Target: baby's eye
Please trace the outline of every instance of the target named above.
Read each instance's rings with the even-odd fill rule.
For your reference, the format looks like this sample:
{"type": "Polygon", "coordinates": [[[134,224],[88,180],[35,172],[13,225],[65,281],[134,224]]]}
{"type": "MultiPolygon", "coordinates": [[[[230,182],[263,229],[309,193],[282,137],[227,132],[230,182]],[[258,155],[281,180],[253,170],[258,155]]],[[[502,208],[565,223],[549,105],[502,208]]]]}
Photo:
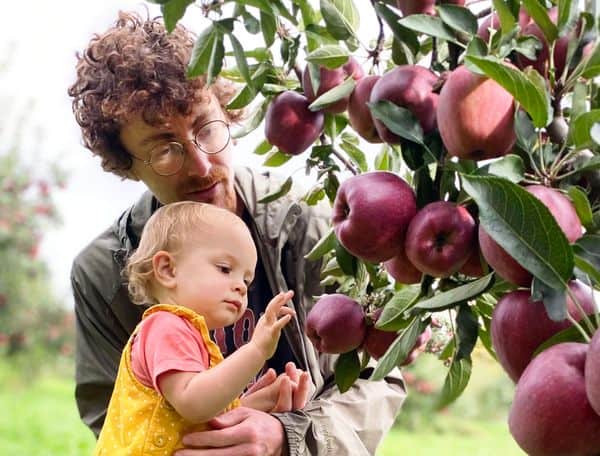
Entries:
{"type": "Polygon", "coordinates": [[[230,267],[227,265],[217,265],[217,267],[221,273],[228,274],[231,272],[231,267],[230,267]]]}

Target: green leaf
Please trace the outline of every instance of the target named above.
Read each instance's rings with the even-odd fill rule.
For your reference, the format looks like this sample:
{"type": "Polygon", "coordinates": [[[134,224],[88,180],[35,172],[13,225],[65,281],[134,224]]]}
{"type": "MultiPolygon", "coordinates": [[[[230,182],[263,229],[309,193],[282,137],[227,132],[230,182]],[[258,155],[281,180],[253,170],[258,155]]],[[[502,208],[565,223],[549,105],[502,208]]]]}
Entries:
{"type": "Polygon", "coordinates": [[[537,133],[529,115],[525,111],[518,109],[515,113],[515,131],[517,138],[517,145],[528,153],[534,150],[533,149],[537,140],[537,133]]]}
{"type": "Polygon", "coordinates": [[[244,124],[243,128],[236,130],[232,136],[235,140],[245,136],[256,129],[260,124],[264,118],[267,109],[270,103],[271,99],[270,97],[267,97],[260,106],[250,113],[244,124]]]}
{"type": "Polygon", "coordinates": [[[549,286],[556,289],[564,289],[573,269],[573,252],[562,230],[546,206],[538,199],[521,187],[502,178],[470,176],[462,174],[463,189],[474,199],[478,206],[480,223],[487,233],[522,266],[549,286]]]}
{"type": "Polygon", "coordinates": [[[593,219],[592,209],[589,201],[587,196],[585,192],[576,186],[572,186],[568,188],[568,193],[575,208],[578,216],[582,224],[588,231],[592,230],[594,226],[593,219]]]}
{"type": "Polygon", "coordinates": [[[377,365],[369,379],[374,381],[382,380],[390,372],[404,361],[412,350],[418,337],[429,323],[429,319],[421,321],[419,317],[415,317],[408,327],[396,338],[385,353],[379,360],[377,365]]]}
{"type": "Polygon", "coordinates": [[[280,188],[268,194],[259,200],[258,199],[258,203],[269,203],[276,200],[285,195],[291,190],[293,181],[290,175],[286,180],[281,186],[280,188]]]}
{"type": "Polygon", "coordinates": [[[320,184],[311,189],[303,198],[307,205],[312,206],[316,205],[320,201],[325,198],[326,194],[324,189],[320,184]]]}
{"type": "MultiPolygon", "coordinates": [[[[600,284],[600,266],[595,266],[589,257],[585,257],[578,254],[575,254],[574,260],[576,268],[593,280],[596,284],[600,284]]],[[[574,251],[578,250],[574,248],[574,251]]]]}
{"type": "Polygon", "coordinates": [[[561,322],[567,318],[567,308],[566,289],[561,290],[557,290],[548,286],[538,279],[534,277],[531,287],[531,298],[535,301],[542,301],[548,316],[552,321],[561,322]]]}
{"type": "Polygon", "coordinates": [[[459,359],[454,359],[450,367],[447,375],[439,398],[436,404],[436,408],[441,409],[450,404],[460,396],[468,384],[471,375],[472,363],[470,358],[463,358],[459,359]]]}
{"type": "Polygon", "coordinates": [[[558,20],[556,24],[559,36],[562,36],[572,28],[572,25],[575,20],[577,14],[578,2],[571,0],[558,0],[558,20]]]}
{"type": "Polygon", "coordinates": [[[470,358],[471,353],[475,347],[478,338],[479,328],[478,318],[469,305],[465,303],[460,306],[456,318],[456,330],[459,343],[458,344],[455,360],[466,359],[470,358]]]}
{"type": "Polygon", "coordinates": [[[560,343],[569,342],[578,342],[583,343],[587,342],[584,338],[581,332],[578,328],[574,326],[570,326],[570,327],[559,332],[555,334],[544,342],[534,351],[533,356],[534,357],[552,346],[560,343]]]}
{"type": "Polygon", "coordinates": [[[360,25],[360,17],[357,9],[352,0],[320,0],[320,9],[328,31],[333,37],[339,40],[346,40],[352,36],[356,36],[356,32],[360,25]]]}
{"type": "Polygon", "coordinates": [[[206,75],[207,79],[207,85],[209,85],[219,73],[222,66],[224,55],[223,37],[221,31],[214,24],[206,28],[198,37],[192,50],[192,54],[187,69],[187,78],[193,78],[202,75],[206,75]]]}
{"type": "Polygon", "coordinates": [[[250,74],[244,50],[241,44],[232,32],[228,34],[233,49],[238,69],[248,85],[255,87],[254,82],[250,74]]]}
{"type": "Polygon", "coordinates": [[[576,255],[576,266],[587,273],[599,283],[600,275],[600,235],[596,234],[587,234],[576,241],[576,242],[573,246],[573,250],[576,255]]]}
{"type": "Polygon", "coordinates": [[[350,158],[359,168],[362,173],[368,171],[368,166],[365,155],[360,148],[353,144],[343,139],[339,147],[346,152],[350,158]]]}
{"type": "Polygon", "coordinates": [[[291,156],[284,153],[278,149],[268,155],[266,159],[261,166],[272,167],[277,167],[282,165],[291,159],[291,156]]]}
{"type": "Polygon", "coordinates": [[[341,393],[346,392],[354,383],[359,378],[361,367],[357,350],[354,350],[340,355],[336,361],[334,371],[334,375],[336,384],[341,393]]]}
{"type": "Polygon", "coordinates": [[[324,66],[330,69],[334,69],[340,67],[348,61],[349,55],[347,50],[337,45],[324,45],[308,54],[306,60],[315,64],[324,66]]]}
{"type": "Polygon", "coordinates": [[[310,261],[315,261],[319,259],[332,250],[334,250],[336,246],[336,239],[333,227],[331,227],[327,233],[315,244],[311,251],[306,254],[304,258],[310,261]]]}
{"type": "Polygon", "coordinates": [[[421,284],[418,284],[405,286],[395,293],[392,297],[385,305],[376,323],[376,328],[387,331],[394,330],[396,331],[405,327],[406,325],[404,314],[417,300],[421,293],[421,284]]]}
{"type": "MultiPolygon", "coordinates": [[[[540,81],[534,76],[530,74],[526,75],[520,71],[512,68],[490,57],[465,56],[465,60],[478,68],[489,77],[494,80],[508,91],[522,106],[530,115],[536,127],[544,127],[552,120],[552,109],[550,103],[550,96],[546,89],[540,87],[540,81]]],[[[537,77],[542,77],[538,73],[537,77]]]]}
{"type": "Polygon", "coordinates": [[[353,90],[356,84],[355,80],[350,76],[341,84],[329,90],[318,97],[308,106],[309,110],[315,112],[327,107],[340,100],[349,96],[353,90]]]}
{"type": "Polygon", "coordinates": [[[345,248],[336,238],[336,243],[334,248],[338,264],[342,270],[345,274],[351,276],[355,276],[358,268],[357,263],[357,259],[349,252],[345,248]]]}
{"type": "Polygon", "coordinates": [[[600,75],[600,41],[598,41],[592,52],[587,59],[582,62],[582,67],[583,65],[581,76],[586,79],[591,79],[599,75],[600,75]]]}
{"type": "Polygon", "coordinates": [[[166,30],[170,33],[174,30],[177,23],[184,15],[187,7],[195,2],[195,0],[168,0],[161,2],[161,10],[164,20],[166,30]]]}
{"type": "Polygon", "coordinates": [[[412,308],[411,313],[427,311],[441,311],[452,307],[459,303],[467,301],[476,297],[487,290],[493,283],[493,279],[494,273],[490,274],[447,291],[435,294],[434,296],[422,300],[418,302],[412,308]]]}
{"type": "Polygon", "coordinates": [[[271,13],[266,12],[262,10],[260,12],[260,21],[263,38],[268,49],[272,45],[275,40],[275,36],[277,29],[277,18],[271,13]]]}
{"type": "Polygon", "coordinates": [[[509,154],[501,158],[485,165],[477,169],[476,174],[479,175],[493,175],[504,178],[514,183],[518,183],[522,181],[524,177],[525,167],[523,160],[519,155],[509,154]]]}
{"type": "Polygon", "coordinates": [[[592,147],[593,143],[591,135],[591,130],[594,124],[600,121],[600,109],[596,109],[583,113],[570,122],[569,134],[567,139],[568,143],[573,145],[577,148],[583,148],[592,147]]]}
{"type": "Polygon", "coordinates": [[[414,14],[402,18],[399,22],[400,25],[412,30],[421,33],[455,43],[461,46],[463,46],[457,38],[453,30],[445,24],[444,24],[440,18],[424,14],[414,14]]]}
{"type": "Polygon", "coordinates": [[[395,134],[403,138],[414,142],[424,146],[423,139],[423,131],[421,125],[412,112],[387,100],[381,100],[374,103],[367,103],[371,111],[373,117],[383,122],[387,128],[395,134]]]}
{"type": "Polygon", "coordinates": [[[501,0],[492,0],[492,3],[498,15],[500,22],[500,26],[503,32],[505,33],[513,29],[516,23],[515,17],[512,13],[509,7],[505,1],[501,0]]]}
{"type": "Polygon", "coordinates": [[[436,7],[442,21],[453,29],[471,35],[475,35],[478,29],[477,18],[468,8],[450,4],[443,4],[436,7]]]}
{"type": "Polygon", "coordinates": [[[265,139],[256,147],[253,153],[257,155],[264,155],[272,151],[273,147],[269,142],[265,139]]]}
{"type": "Polygon", "coordinates": [[[558,31],[557,26],[553,23],[548,14],[548,10],[537,0],[522,0],[523,5],[529,15],[539,27],[543,33],[548,43],[551,43],[557,39],[558,35],[558,31]]]}
{"type": "Polygon", "coordinates": [[[247,106],[255,99],[257,95],[257,91],[250,86],[246,84],[242,89],[228,105],[227,104],[227,109],[231,109],[233,110],[237,109],[241,109],[247,106]]]}
{"type": "Polygon", "coordinates": [[[374,169],[380,171],[389,171],[391,164],[391,160],[389,156],[389,151],[387,146],[382,146],[380,150],[376,155],[374,159],[374,169]]]}
{"type": "Polygon", "coordinates": [[[487,44],[478,36],[474,36],[468,43],[465,55],[471,55],[481,57],[485,57],[488,53],[487,44]]]}

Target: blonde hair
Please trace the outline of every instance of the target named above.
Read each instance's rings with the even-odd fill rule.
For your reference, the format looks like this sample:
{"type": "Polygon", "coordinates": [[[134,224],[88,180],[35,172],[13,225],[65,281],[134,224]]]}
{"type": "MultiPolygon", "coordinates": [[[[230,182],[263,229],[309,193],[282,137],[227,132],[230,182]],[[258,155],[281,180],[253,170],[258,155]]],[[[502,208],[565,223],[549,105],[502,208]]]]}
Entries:
{"type": "Polygon", "coordinates": [[[134,252],[127,261],[123,274],[128,281],[128,291],[133,304],[156,304],[158,300],[153,296],[152,287],[154,274],[153,267],[153,256],[159,251],[165,251],[176,255],[188,240],[193,238],[201,240],[201,233],[216,227],[221,229],[225,226],[232,227],[237,224],[248,230],[244,222],[235,214],[225,209],[210,204],[188,201],[183,201],[166,205],[160,208],[150,217],[143,230],[138,248],[134,252]]]}

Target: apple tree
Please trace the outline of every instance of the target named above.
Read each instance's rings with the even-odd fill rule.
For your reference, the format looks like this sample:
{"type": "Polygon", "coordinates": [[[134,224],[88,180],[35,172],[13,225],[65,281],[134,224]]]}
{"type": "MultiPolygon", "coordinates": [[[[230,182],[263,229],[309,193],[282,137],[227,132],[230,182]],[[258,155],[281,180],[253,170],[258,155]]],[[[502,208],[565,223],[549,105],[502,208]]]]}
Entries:
{"type": "Polygon", "coordinates": [[[25,351],[29,348],[41,347],[49,353],[72,349],[73,336],[71,312],[60,304],[53,292],[46,263],[39,256],[39,250],[44,230],[60,222],[53,198],[54,191],[64,185],[64,176],[60,170],[51,168],[43,174],[40,168],[25,164],[18,153],[20,148],[16,147],[0,153],[0,255],[2,259],[0,266],[0,353],[9,356],[25,351]]]}
{"type": "MultiPolygon", "coordinates": [[[[247,122],[237,134],[243,137],[264,123],[264,139],[254,148],[266,166],[277,167],[300,154],[316,181],[303,198],[307,204],[331,204],[332,229],[307,256],[323,260],[323,283],[335,292],[318,300],[320,315],[309,316],[306,330],[319,350],[339,353],[335,380],[342,391],[350,386],[371,357],[377,360],[370,379],[376,381],[401,364],[443,315],[453,331],[437,355],[448,365],[447,378],[437,404],[442,407],[457,399],[468,383],[472,367],[471,353],[479,340],[518,384],[510,419],[511,432],[521,447],[531,454],[591,454],[599,449],[600,417],[589,403],[598,403],[599,387],[585,387],[585,378],[598,374],[600,344],[588,344],[600,323],[592,289],[600,290],[600,92],[596,77],[600,75],[600,52],[596,3],[567,0],[502,0],[466,2],[462,0],[273,0],[231,1],[155,0],[161,7],[168,30],[173,28],[191,5],[200,6],[208,24],[198,36],[188,68],[188,77],[204,76],[209,84],[220,76],[240,84],[240,89],[228,108],[248,110],[247,122]],[[563,396],[537,379],[557,377],[563,396]],[[374,21],[369,33],[357,32],[366,17],[374,21]],[[346,321],[363,329],[339,333],[346,321]],[[540,398],[535,405],[529,398],[536,389],[540,398]]],[[[288,193],[292,185],[291,175],[264,203],[288,193]]]]}

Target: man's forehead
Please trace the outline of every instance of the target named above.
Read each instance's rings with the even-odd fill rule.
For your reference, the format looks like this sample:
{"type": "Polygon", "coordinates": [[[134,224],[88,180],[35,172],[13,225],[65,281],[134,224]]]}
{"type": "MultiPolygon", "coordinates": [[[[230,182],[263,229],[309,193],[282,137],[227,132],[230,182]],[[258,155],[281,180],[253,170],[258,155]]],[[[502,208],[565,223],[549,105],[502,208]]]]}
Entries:
{"type": "Polygon", "coordinates": [[[174,114],[154,115],[140,111],[133,113],[125,123],[154,130],[156,129],[165,130],[184,124],[192,125],[198,122],[224,118],[224,113],[222,108],[213,94],[205,91],[198,97],[198,101],[193,107],[189,114],[180,114],[176,106],[172,106],[167,110],[174,114]]]}

